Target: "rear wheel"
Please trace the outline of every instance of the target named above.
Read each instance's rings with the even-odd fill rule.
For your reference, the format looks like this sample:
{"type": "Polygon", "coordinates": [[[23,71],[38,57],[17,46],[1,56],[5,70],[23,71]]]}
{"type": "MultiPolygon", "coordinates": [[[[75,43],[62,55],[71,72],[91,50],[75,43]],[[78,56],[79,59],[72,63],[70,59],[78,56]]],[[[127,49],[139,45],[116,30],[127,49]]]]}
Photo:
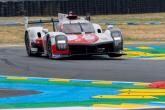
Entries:
{"type": "Polygon", "coordinates": [[[28,56],[33,56],[32,51],[31,53],[31,49],[30,42],[28,32],[26,30],[25,35],[25,43],[26,49],[28,56]]]}

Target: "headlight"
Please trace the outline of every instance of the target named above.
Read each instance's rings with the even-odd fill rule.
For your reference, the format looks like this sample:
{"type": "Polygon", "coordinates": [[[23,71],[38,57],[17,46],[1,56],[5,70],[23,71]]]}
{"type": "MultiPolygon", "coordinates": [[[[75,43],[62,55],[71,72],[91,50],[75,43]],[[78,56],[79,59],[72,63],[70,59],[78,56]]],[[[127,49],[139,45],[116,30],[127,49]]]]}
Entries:
{"type": "Polygon", "coordinates": [[[57,44],[66,44],[66,40],[59,40],[58,39],[57,44]]]}
{"type": "Polygon", "coordinates": [[[117,50],[120,49],[124,48],[123,47],[123,40],[121,31],[115,30],[113,31],[111,31],[111,36],[113,37],[114,41],[114,45],[117,50]]]}
{"type": "Polygon", "coordinates": [[[67,50],[68,49],[67,38],[67,37],[63,35],[58,35],[60,36],[56,36],[56,45],[58,50],[62,51],[63,50],[67,50]]]}
{"type": "Polygon", "coordinates": [[[111,33],[111,37],[112,36],[114,40],[120,40],[121,42],[122,38],[122,35],[120,31],[112,31],[111,33]]]}

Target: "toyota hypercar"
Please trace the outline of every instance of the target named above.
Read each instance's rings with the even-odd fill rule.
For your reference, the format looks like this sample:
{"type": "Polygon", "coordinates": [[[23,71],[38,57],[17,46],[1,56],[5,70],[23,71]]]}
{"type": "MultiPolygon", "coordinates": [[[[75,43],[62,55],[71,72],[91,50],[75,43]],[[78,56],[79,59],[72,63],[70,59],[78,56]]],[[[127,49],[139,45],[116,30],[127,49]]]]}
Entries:
{"type": "Polygon", "coordinates": [[[107,55],[110,57],[119,57],[123,55],[124,55],[123,50],[123,37],[122,33],[119,29],[112,26],[109,26],[103,33],[103,31],[100,25],[95,23],[92,23],[84,18],[81,18],[71,13],[69,14],[63,14],[59,13],[58,15],[58,19],[56,20],[52,19],[49,21],[44,21],[40,20],[39,22],[42,23],[46,23],[51,22],[53,25],[53,32],[49,32],[48,29],[45,29],[41,26],[35,26],[29,27],[28,24],[31,24],[36,22],[31,22],[27,20],[25,22],[26,29],[25,34],[25,43],[28,56],[36,56],[45,55],[49,57],[47,58],[52,58],[57,59],[65,57],[81,55],[107,55]]]}

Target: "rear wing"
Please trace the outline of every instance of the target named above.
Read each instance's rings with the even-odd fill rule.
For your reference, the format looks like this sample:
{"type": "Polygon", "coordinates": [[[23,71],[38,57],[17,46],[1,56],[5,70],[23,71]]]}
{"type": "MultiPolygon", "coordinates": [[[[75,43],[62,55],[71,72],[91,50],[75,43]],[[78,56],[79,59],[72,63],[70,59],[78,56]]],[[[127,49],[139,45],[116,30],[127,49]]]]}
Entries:
{"type": "MultiPolygon", "coordinates": [[[[39,24],[52,23],[53,29],[54,32],[55,30],[55,23],[66,21],[70,20],[74,20],[79,19],[78,16],[71,12],[68,14],[58,13],[58,19],[56,19],[52,18],[48,20],[48,19],[43,20],[39,19],[41,20],[35,20],[29,21],[28,17],[24,17],[24,24],[26,31],[28,28],[30,23],[31,24],[39,24]]],[[[86,20],[90,21],[90,16],[88,16],[87,15],[86,20]]]]}
{"type": "Polygon", "coordinates": [[[58,23],[60,21],[57,19],[52,18],[48,20],[49,19],[41,20],[43,19],[37,20],[33,20],[29,21],[28,17],[24,17],[24,24],[26,31],[29,27],[29,24],[41,24],[52,23],[53,31],[55,31],[55,23],[58,23]]]}

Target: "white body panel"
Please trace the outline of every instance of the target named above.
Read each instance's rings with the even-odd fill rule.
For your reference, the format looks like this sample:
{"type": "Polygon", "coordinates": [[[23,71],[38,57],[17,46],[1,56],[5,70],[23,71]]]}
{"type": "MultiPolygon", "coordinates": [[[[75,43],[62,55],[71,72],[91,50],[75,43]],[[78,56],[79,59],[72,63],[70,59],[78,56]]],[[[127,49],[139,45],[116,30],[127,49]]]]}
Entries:
{"type": "Polygon", "coordinates": [[[100,43],[113,41],[112,36],[111,38],[110,34],[108,35],[104,33],[98,33],[95,35],[99,36],[99,40],[95,43],[100,43]]]}
{"type": "Polygon", "coordinates": [[[103,32],[101,26],[98,24],[92,23],[94,24],[92,24],[95,30],[95,33],[98,33],[98,28],[101,32],[102,33],[103,32]]]}
{"type": "Polygon", "coordinates": [[[46,46],[47,42],[46,44],[47,40],[47,36],[49,33],[50,40],[51,38],[51,43],[52,45],[55,44],[55,37],[59,35],[66,35],[64,33],[60,32],[48,32],[47,34],[43,36],[43,42],[44,54],[47,54],[46,48],[48,48],[46,46]]]}
{"type": "Polygon", "coordinates": [[[44,27],[31,27],[27,29],[29,36],[30,42],[36,42],[37,37],[38,39],[37,33],[40,32],[41,33],[41,37],[45,35],[46,34],[42,32],[43,28],[44,27]]]}

